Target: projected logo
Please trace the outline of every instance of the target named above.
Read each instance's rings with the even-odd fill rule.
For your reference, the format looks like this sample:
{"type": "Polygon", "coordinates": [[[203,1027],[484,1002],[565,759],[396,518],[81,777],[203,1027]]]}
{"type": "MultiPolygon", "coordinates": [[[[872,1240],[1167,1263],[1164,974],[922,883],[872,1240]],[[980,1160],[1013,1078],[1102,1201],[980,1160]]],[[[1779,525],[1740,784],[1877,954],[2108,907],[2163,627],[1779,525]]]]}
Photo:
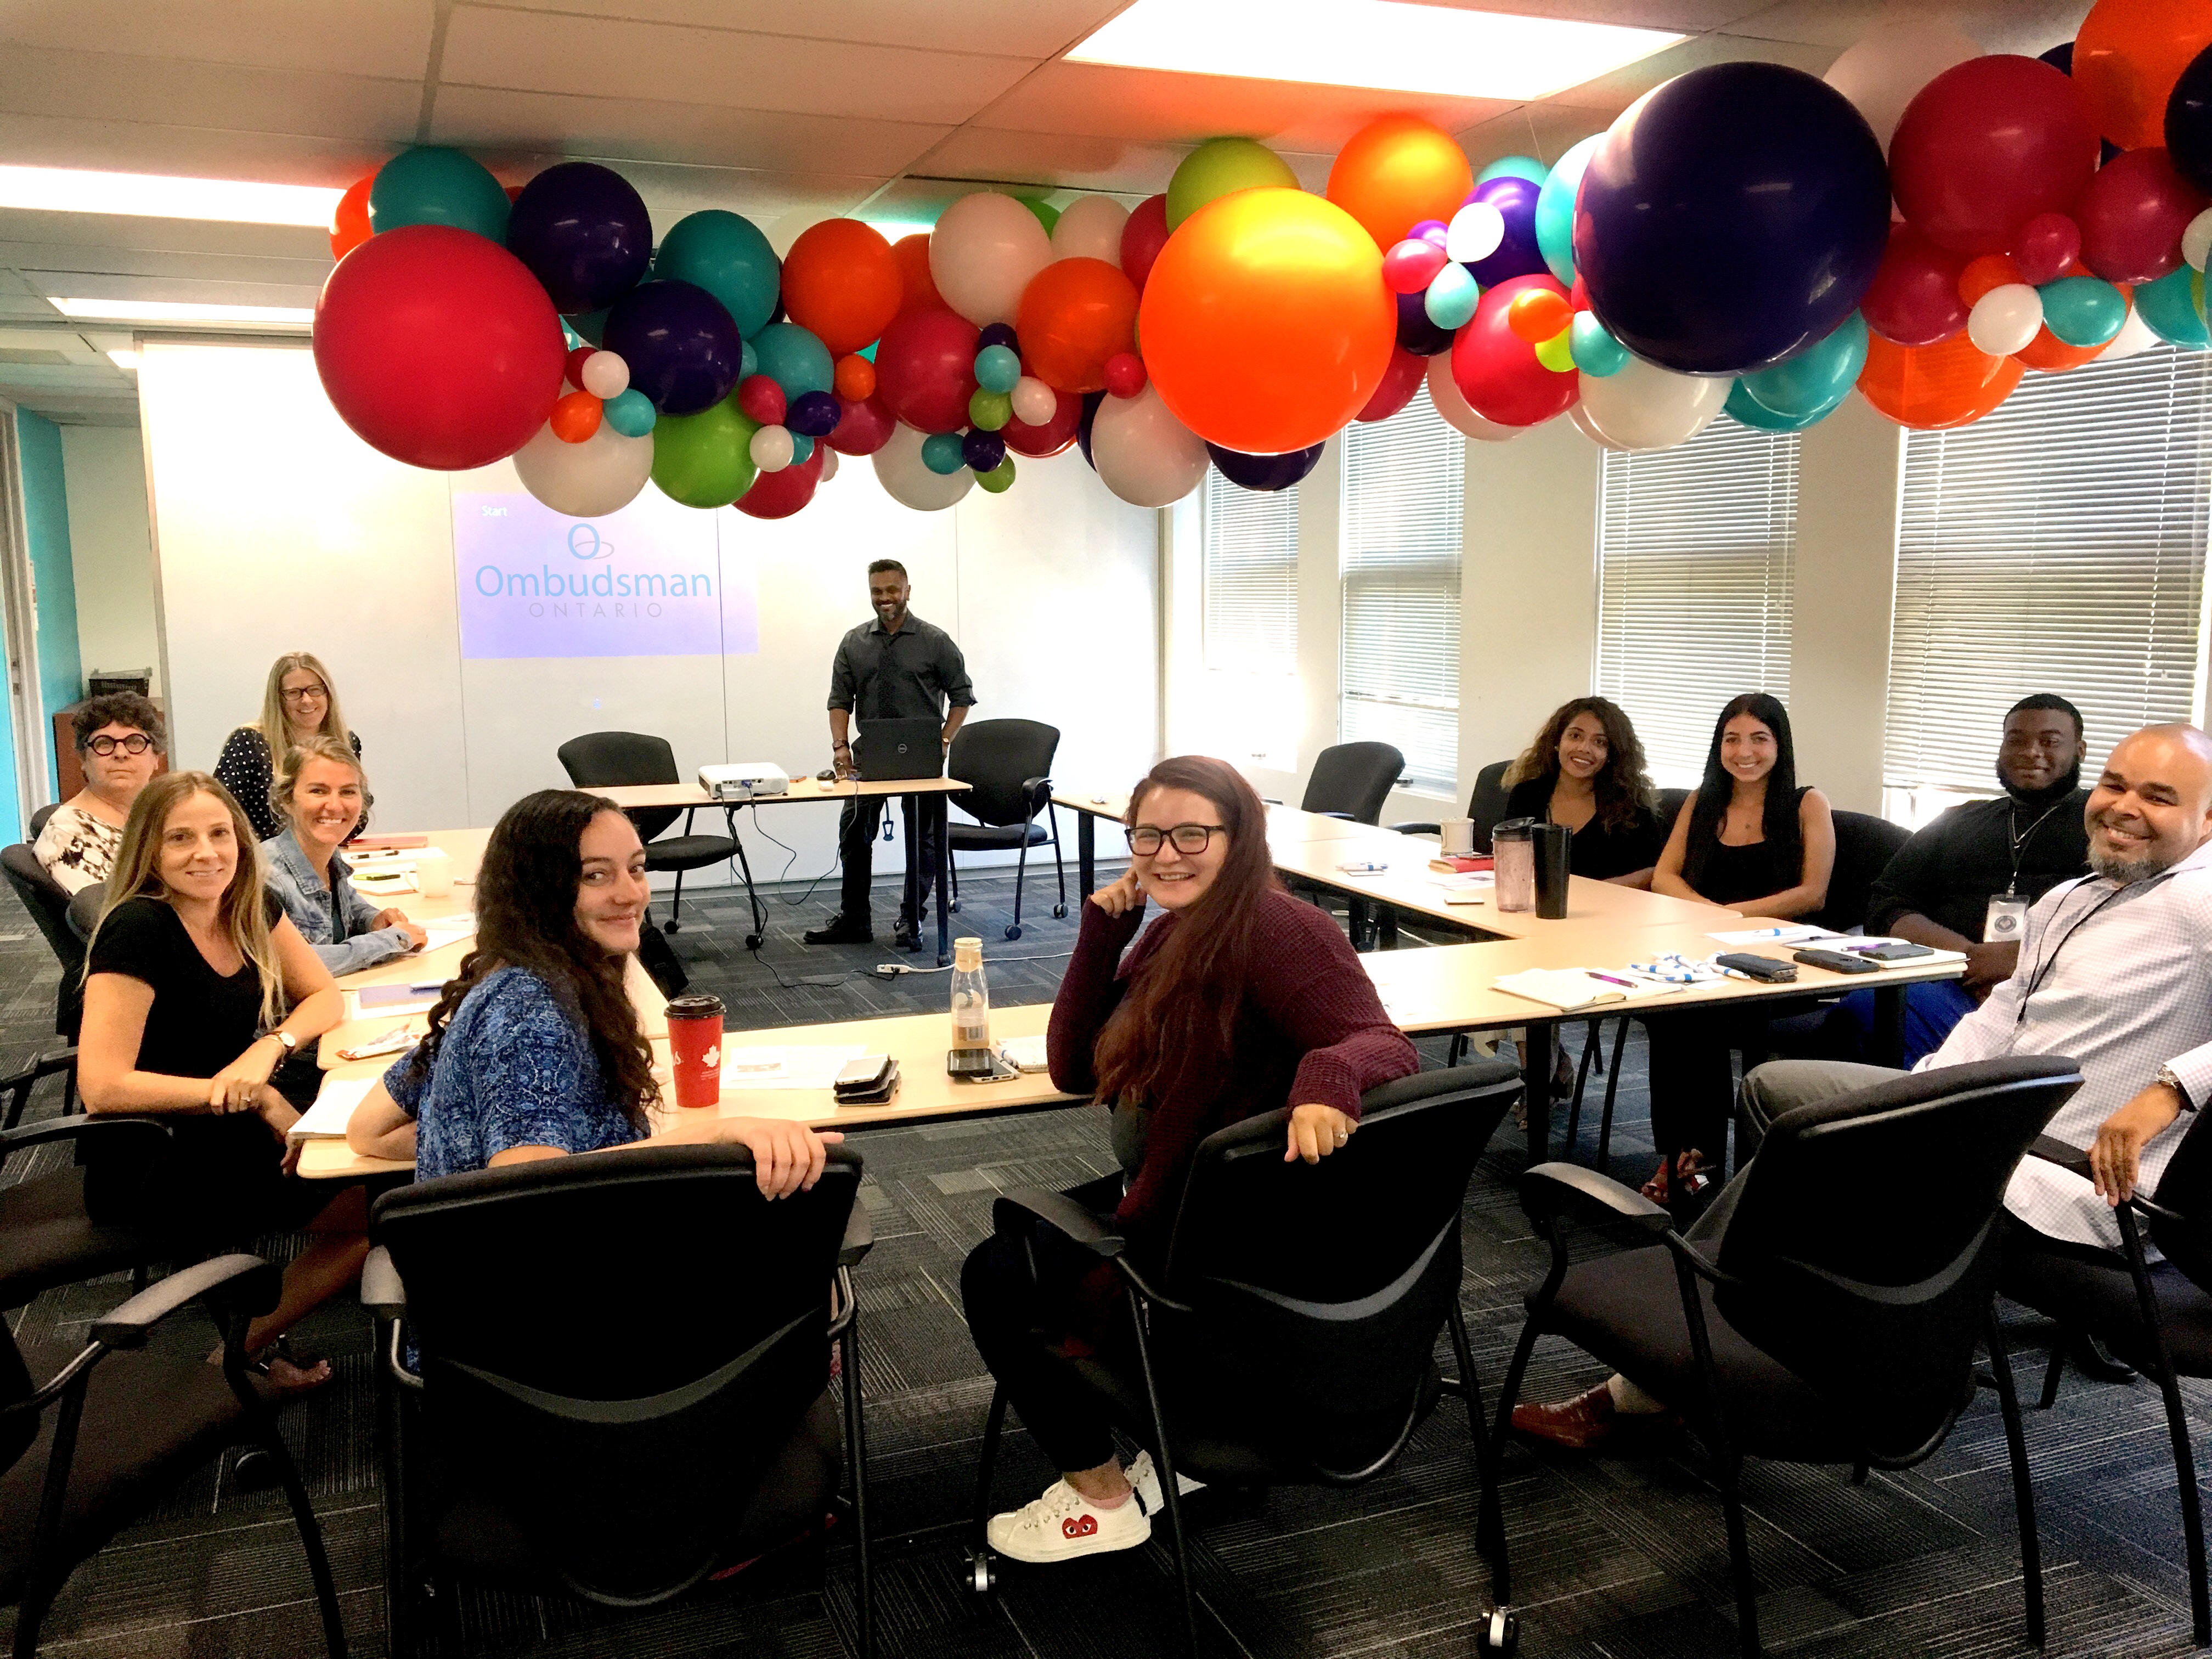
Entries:
{"type": "Polygon", "coordinates": [[[725,558],[718,514],[684,508],[650,491],[629,507],[596,520],[575,520],[556,514],[524,493],[455,493],[453,501],[457,582],[463,654],[467,659],[744,654],[757,649],[757,623],[750,558],[735,549],[725,558]]]}

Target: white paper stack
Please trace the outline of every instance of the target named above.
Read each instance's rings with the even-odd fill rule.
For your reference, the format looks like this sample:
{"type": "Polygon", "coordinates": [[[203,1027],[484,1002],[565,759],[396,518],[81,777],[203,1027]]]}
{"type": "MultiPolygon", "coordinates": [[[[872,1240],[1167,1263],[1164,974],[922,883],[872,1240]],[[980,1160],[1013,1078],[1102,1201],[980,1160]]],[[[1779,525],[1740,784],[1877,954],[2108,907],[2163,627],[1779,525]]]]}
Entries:
{"type": "Polygon", "coordinates": [[[725,1048],[720,1063],[721,1090],[830,1090],[846,1065],[867,1053],[865,1044],[818,1045],[763,1046],[725,1048]]]}
{"type": "Polygon", "coordinates": [[[295,1141],[311,1139],[343,1138],[351,1115],[379,1079],[343,1079],[330,1078],[325,1079],[315,1102],[288,1131],[288,1139],[295,1141]]]}

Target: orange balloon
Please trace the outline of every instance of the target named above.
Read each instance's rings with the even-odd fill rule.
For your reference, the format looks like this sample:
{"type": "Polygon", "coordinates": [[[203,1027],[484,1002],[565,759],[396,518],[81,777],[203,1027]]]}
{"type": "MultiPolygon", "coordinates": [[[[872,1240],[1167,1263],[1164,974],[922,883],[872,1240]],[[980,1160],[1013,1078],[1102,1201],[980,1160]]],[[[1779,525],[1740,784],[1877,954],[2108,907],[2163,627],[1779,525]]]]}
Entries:
{"type": "Polygon", "coordinates": [[[1139,314],[1150,382],[1179,419],[1200,438],[1245,453],[1281,454],[1321,442],[1357,416],[1381,383],[1395,348],[1396,304],[1382,281],[1380,250],[1356,218],[1328,200],[1288,187],[1262,186],[1218,198],[1191,215],[1167,241],[1148,276],[1139,314]]]}
{"type": "Polygon", "coordinates": [[[937,290],[930,269],[930,234],[927,232],[907,234],[892,246],[892,252],[902,283],[902,293],[897,313],[902,315],[915,310],[949,309],[937,290]]]}
{"type": "Polygon", "coordinates": [[[877,378],[873,362],[855,354],[838,359],[834,371],[834,385],[838,396],[848,402],[865,402],[875,392],[877,378]]]}
{"type": "Polygon", "coordinates": [[[2075,40],[2072,64],[2073,82],[2092,120],[2104,137],[2126,149],[2163,145],[2165,106],[2182,71],[2212,40],[2212,8],[2201,0],[2098,0],[2085,19],[2075,40]]]}
{"type": "Polygon", "coordinates": [[[1572,322],[1573,308],[1566,295],[1547,289],[1530,288],[1516,295],[1507,309],[1507,325],[1516,337],[1533,345],[1550,340],[1572,322]]]}
{"type": "Polygon", "coordinates": [[[549,422],[557,439],[568,443],[581,443],[595,434],[603,419],[603,401],[590,392],[574,390],[560,397],[554,404],[549,422]]]}
{"type": "Polygon", "coordinates": [[[375,176],[373,172],[349,187],[336,207],[330,232],[330,244],[334,259],[341,259],[354,248],[368,240],[373,232],[368,216],[368,195],[375,176]]]}
{"type": "Polygon", "coordinates": [[[793,322],[817,335],[833,356],[855,352],[877,339],[899,311],[904,287],[890,246],[878,230],[857,220],[837,218],[813,225],[798,237],[782,262],[781,290],[787,314],[793,322]]]}
{"type": "Polygon", "coordinates": [[[1970,308],[1985,295],[2001,286],[2022,283],[2025,279],[2012,256],[2000,252],[1978,256],[1963,266],[1956,285],[1961,300],[1970,308]]]}
{"type": "Polygon", "coordinates": [[[2017,357],[1994,357],[1975,347],[1963,331],[1950,339],[1921,348],[1899,346],[1878,335],[1870,336],[1867,360],[1856,386],[1878,413],[1901,425],[1919,429],[1938,429],[1965,425],[1990,412],[2014,390],[2026,371],[2017,357]]]}
{"type": "Polygon", "coordinates": [[[1116,265],[1095,258],[1078,257],[1053,261],[1030,280],[1021,299],[1015,324],[1025,361],[1025,370],[1058,391],[1080,394],[1105,389],[1105,362],[1118,354],[1134,351],[1133,326],[1139,303],[1136,288],[1116,265]]]}
{"type": "Polygon", "coordinates": [[[1456,142],[1428,121],[1407,114],[1392,114],[1371,121],[1352,137],[1333,163],[1325,195],[1358,221],[1382,251],[1406,237],[1413,224],[1432,218],[1449,222],[1472,188],[1473,173],[1467,157],[1456,142]]]}

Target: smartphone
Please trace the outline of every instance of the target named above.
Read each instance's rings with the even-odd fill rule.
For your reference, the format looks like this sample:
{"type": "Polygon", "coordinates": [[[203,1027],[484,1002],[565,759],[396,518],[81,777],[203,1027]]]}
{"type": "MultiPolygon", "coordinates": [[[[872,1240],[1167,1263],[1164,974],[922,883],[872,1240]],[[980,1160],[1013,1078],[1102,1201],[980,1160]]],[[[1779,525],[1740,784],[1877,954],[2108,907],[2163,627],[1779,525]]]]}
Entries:
{"type": "Polygon", "coordinates": [[[1934,953],[1931,947],[1901,940],[1894,940],[1853,951],[1853,954],[1877,962],[1893,962],[1927,956],[1934,953]]]}
{"type": "Polygon", "coordinates": [[[1791,982],[1798,977],[1796,967],[1774,958],[1749,953],[1733,952],[1717,955],[1713,959],[1717,966],[1735,970],[1760,981],[1771,983],[1791,982]]]}
{"type": "Polygon", "coordinates": [[[1798,950],[1793,953],[1792,961],[1846,975],[1869,974],[1880,971],[1880,964],[1864,955],[1810,948],[1798,950]]]}

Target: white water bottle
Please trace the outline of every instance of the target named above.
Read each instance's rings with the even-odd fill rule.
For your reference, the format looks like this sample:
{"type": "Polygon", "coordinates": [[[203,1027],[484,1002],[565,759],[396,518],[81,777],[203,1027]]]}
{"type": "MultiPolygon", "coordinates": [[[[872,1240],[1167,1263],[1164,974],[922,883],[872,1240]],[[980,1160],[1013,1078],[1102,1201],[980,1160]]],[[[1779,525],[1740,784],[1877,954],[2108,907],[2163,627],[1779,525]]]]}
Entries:
{"type": "Polygon", "coordinates": [[[982,962],[981,938],[969,937],[954,940],[954,963],[951,980],[951,1047],[956,1051],[988,1050],[991,1046],[988,994],[982,962]]]}

